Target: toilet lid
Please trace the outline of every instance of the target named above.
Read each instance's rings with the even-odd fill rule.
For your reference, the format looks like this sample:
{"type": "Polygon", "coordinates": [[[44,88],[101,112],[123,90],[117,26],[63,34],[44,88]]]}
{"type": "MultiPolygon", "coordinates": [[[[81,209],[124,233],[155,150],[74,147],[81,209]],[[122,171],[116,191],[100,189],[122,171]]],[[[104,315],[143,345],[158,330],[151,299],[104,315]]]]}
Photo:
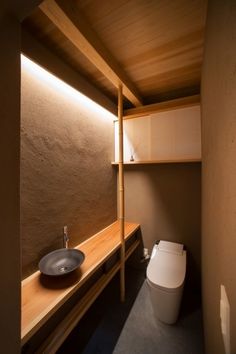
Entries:
{"type": "Polygon", "coordinates": [[[157,244],[154,248],[153,253],[151,259],[147,268],[147,277],[151,283],[155,286],[168,290],[173,290],[179,287],[183,284],[185,278],[186,268],[186,250],[178,254],[163,251],[159,250],[157,244]]]}

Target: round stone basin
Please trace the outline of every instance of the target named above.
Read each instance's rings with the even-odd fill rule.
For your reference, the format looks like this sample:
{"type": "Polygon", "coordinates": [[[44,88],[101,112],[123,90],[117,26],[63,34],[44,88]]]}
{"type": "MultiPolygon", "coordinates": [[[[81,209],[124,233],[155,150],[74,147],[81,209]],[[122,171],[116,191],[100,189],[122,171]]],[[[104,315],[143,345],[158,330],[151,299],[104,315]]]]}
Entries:
{"type": "Polygon", "coordinates": [[[83,263],[85,256],[83,252],[79,250],[75,249],[66,248],[62,248],[49,253],[42,258],[39,263],[39,268],[40,272],[46,275],[55,276],[59,276],[64,275],[70,273],[79,267],[83,263]]]}

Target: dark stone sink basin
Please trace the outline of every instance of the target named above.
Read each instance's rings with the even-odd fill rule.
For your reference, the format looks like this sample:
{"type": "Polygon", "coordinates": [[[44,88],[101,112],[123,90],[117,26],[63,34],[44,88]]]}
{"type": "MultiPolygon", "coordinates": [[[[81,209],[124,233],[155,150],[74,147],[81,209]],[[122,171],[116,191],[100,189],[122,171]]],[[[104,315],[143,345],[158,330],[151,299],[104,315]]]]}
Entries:
{"type": "Polygon", "coordinates": [[[64,275],[70,273],[77,268],[82,264],[85,258],[84,253],[79,250],[75,249],[66,248],[62,248],[49,253],[43,257],[38,264],[40,272],[46,275],[55,276],[59,276],[64,275]]]}

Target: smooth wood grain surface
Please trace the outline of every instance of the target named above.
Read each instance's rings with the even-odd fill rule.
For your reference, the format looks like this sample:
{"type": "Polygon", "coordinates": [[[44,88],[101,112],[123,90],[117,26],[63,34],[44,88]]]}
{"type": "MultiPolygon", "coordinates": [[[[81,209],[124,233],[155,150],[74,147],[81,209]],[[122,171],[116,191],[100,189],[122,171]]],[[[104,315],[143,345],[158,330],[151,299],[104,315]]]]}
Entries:
{"type": "MultiPolygon", "coordinates": [[[[103,263],[120,247],[120,229],[119,222],[117,221],[112,224],[76,247],[80,249],[85,255],[85,260],[81,267],[66,277],[60,278],[52,278],[41,275],[39,271],[36,272],[29,277],[22,281],[22,325],[21,329],[22,345],[40,328],[73,293],[81,287],[84,283],[99,267],[103,263]]],[[[135,233],[140,226],[137,224],[125,222],[125,238],[126,240],[135,233]]]]}
{"type": "Polygon", "coordinates": [[[125,73],[100,40],[92,29],[86,22],[84,17],[71,2],[57,2],[53,0],[45,0],[40,6],[40,8],[46,16],[48,16],[55,26],[59,28],[68,39],[71,42],[75,45],[77,49],[81,51],[83,55],[85,55],[91,63],[97,67],[114,86],[118,88],[120,82],[122,82],[124,89],[124,95],[136,106],[142,105],[142,100],[133,84],[125,73]]]}
{"type": "MultiPolygon", "coordinates": [[[[175,1],[167,0],[134,1],[120,0],[113,1],[105,0],[101,1],[93,0],[80,0],[72,1],[64,0],[63,3],[72,3],[76,11],[83,15],[90,28],[95,31],[97,36],[132,82],[138,90],[142,97],[145,105],[188,95],[192,95],[200,92],[201,65],[203,56],[204,36],[204,31],[206,16],[207,0],[198,0],[194,1],[182,0],[175,1]]],[[[117,95],[117,90],[111,82],[91,63],[41,11],[37,10],[33,12],[23,25],[33,35],[76,70],[84,75],[116,103],[117,95]]]]}
{"type": "Polygon", "coordinates": [[[144,116],[148,116],[155,113],[166,111],[174,110],[178,108],[183,108],[195,106],[200,104],[200,95],[191,95],[193,96],[189,96],[181,98],[170,100],[167,101],[154,104],[146,105],[140,107],[128,109],[124,111],[124,119],[131,119],[140,117],[144,116]]]}

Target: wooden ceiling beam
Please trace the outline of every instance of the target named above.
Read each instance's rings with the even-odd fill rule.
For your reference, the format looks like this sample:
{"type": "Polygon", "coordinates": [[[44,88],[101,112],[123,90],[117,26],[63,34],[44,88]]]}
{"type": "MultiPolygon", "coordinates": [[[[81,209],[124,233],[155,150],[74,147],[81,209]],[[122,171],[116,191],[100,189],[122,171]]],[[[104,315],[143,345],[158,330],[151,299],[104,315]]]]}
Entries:
{"type": "Polygon", "coordinates": [[[170,110],[172,110],[180,108],[184,108],[194,106],[200,104],[200,95],[196,94],[198,95],[194,95],[186,97],[170,100],[153,104],[147,105],[140,107],[128,109],[124,110],[123,120],[124,119],[130,119],[137,118],[143,116],[148,116],[155,113],[170,110]]]}
{"type": "Polygon", "coordinates": [[[113,83],[117,89],[122,83],[123,89],[123,94],[135,107],[142,106],[142,100],[136,88],[116,61],[106,48],[93,30],[85,20],[83,14],[78,9],[75,2],[71,1],[65,1],[45,0],[39,7],[43,12],[54,24],[76,47],[84,55],[103,73],[105,77],[113,83]]]}

